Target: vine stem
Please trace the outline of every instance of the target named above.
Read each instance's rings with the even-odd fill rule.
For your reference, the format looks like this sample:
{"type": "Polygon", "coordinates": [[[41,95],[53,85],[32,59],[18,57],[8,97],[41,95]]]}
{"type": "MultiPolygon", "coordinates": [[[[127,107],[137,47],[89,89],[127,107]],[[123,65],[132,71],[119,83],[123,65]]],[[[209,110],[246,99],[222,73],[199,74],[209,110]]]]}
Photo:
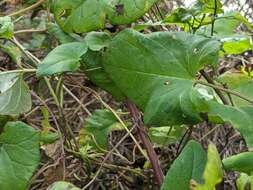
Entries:
{"type": "Polygon", "coordinates": [[[149,159],[150,162],[154,171],[155,177],[159,186],[161,186],[163,182],[164,176],[159,162],[158,157],[148,136],[141,118],[141,115],[138,109],[135,104],[129,101],[127,101],[127,106],[129,111],[132,116],[135,127],[136,125],[137,132],[147,152],[149,159]]]}
{"type": "Polygon", "coordinates": [[[217,15],[217,8],[218,10],[217,4],[217,0],[214,0],[214,4],[215,4],[213,17],[212,21],[211,32],[211,36],[215,35],[214,34],[214,28],[215,22],[217,15]]]}
{"type": "Polygon", "coordinates": [[[31,10],[32,10],[36,8],[45,2],[45,0],[39,0],[39,1],[32,5],[26,8],[20,10],[16,12],[12,13],[8,15],[6,15],[10,17],[19,15],[31,10]]]}
{"type": "Polygon", "coordinates": [[[246,97],[235,91],[228,89],[227,89],[223,87],[208,83],[207,83],[203,81],[196,81],[195,80],[194,85],[196,84],[200,84],[211,87],[214,89],[217,89],[233,95],[238,97],[252,104],[253,104],[253,100],[250,99],[246,97]]]}
{"type": "Polygon", "coordinates": [[[19,73],[35,73],[36,71],[36,69],[18,69],[20,70],[16,70],[4,71],[0,72],[0,74],[4,74],[19,73]]]}

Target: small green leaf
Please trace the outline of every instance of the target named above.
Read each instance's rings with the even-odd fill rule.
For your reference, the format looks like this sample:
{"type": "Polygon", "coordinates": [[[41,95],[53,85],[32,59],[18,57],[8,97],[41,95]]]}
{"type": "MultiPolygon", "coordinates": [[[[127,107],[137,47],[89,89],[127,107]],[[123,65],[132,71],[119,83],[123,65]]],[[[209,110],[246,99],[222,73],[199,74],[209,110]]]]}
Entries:
{"type": "Polygon", "coordinates": [[[0,50],[1,48],[3,52],[10,56],[11,59],[20,66],[21,65],[22,53],[19,48],[12,43],[8,41],[3,44],[0,44],[0,50]]]}
{"type": "Polygon", "coordinates": [[[182,137],[185,131],[185,126],[174,126],[168,127],[170,126],[167,126],[163,127],[152,127],[148,129],[149,136],[152,142],[156,143],[159,145],[167,145],[173,143],[174,143],[182,137]]]}
{"type": "Polygon", "coordinates": [[[39,76],[51,75],[53,74],[60,73],[68,71],[76,71],[80,64],[81,56],[85,54],[86,53],[88,48],[86,43],[84,42],[71,42],[73,43],[69,43],[61,45],[57,47],[47,55],[47,56],[38,67],[37,74],[39,76]]]}
{"type": "Polygon", "coordinates": [[[50,186],[48,190],[80,190],[82,189],[78,188],[72,184],[68,182],[60,181],[54,183],[52,183],[54,184],[50,186]]]}
{"type": "Polygon", "coordinates": [[[196,188],[196,190],[214,190],[216,189],[215,186],[222,181],[223,176],[222,165],[219,154],[214,144],[209,144],[208,149],[207,161],[203,175],[204,183],[205,184],[198,184],[196,188]]]}
{"type": "Polygon", "coordinates": [[[223,162],[225,169],[235,171],[237,171],[249,174],[253,171],[253,161],[252,163],[253,157],[253,152],[243,152],[245,153],[240,153],[236,155],[228,157],[228,158],[223,159],[223,162]]]}
{"type": "Polygon", "coordinates": [[[39,143],[39,133],[29,126],[21,122],[10,122],[5,125],[3,133],[0,136],[0,189],[7,190],[26,190],[29,183],[29,181],[33,174],[39,163],[40,158],[39,143]]]}
{"type": "Polygon", "coordinates": [[[199,183],[202,182],[202,175],[204,171],[206,163],[206,154],[204,150],[202,148],[200,144],[194,141],[190,141],[183,150],[182,152],[174,162],[166,175],[164,182],[161,188],[161,190],[171,190],[169,189],[178,190],[190,190],[190,181],[193,180],[199,183]]]}
{"type": "Polygon", "coordinates": [[[120,24],[127,24],[132,22],[139,18],[146,13],[153,4],[159,0],[117,0],[113,1],[97,0],[78,0],[74,1],[64,0],[54,0],[52,8],[56,21],[65,32],[72,33],[81,33],[88,32],[104,28],[104,27],[108,18],[110,23],[115,25],[120,24]]]}
{"type": "Polygon", "coordinates": [[[0,72],[0,115],[18,115],[26,112],[30,110],[31,108],[31,98],[28,87],[27,86],[23,79],[22,75],[17,73],[6,73],[2,72],[1,74],[0,72]]]}
{"type": "Polygon", "coordinates": [[[109,34],[108,34],[104,32],[91,32],[86,35],[85,40],[90,50],[94,51],[98,51],[107,46],[110,40],[110,38],[109,34]]]}
{"type": "Polygon", "coordinates": [[[12,37],[14,33],[14,26],[12,22],[10,17],[6,16],[7,17],[0,17],[0,38],[3,38],[8,39],[12,38],[12,37]]]}
{"type": "Polygon", "coordinates": [[[243,173],[241,173],[239,178],[236,181],[236,186],[238,190],[251,190],[253,187],[253,176],[248,176],[247,174],[243,173]]]}
{"type": "Polygon", "coordinates": [[[111,112],[107,110],[96,110],[92,115],[85,120],[84,128],[82,132],[83,132],[84,136],[91,136],[87,139],[91,138],[91,142],[92,142],[92,140],[94,145],[94,140],[96,141],[95,144],[99,145],[99,147],[106,149],[107,147],[107,138],[109,133],[114,130],[118,130],[121,128],[119,127],[118,126],[117,119],[112,112],[111,112]]]}

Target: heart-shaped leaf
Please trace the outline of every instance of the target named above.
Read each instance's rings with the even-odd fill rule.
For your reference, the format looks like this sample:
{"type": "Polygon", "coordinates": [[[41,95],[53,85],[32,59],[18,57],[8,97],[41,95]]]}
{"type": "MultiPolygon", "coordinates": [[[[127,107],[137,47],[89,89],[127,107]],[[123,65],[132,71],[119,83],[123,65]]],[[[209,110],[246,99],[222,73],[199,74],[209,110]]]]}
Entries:
{"type": "Polygon", "coordinates": [[[29,182],[29,180],[32,176],[39,163],[40,158],[39,143],[39,133],[29,126],[21,122],[10,122],[5,125],[3,133],[0,136],[0,189],[7,190],[25,190],[29,182]]]}
{"type": "Polygon", "coordinates": [[[0,115],[18,115],[26,112],[30,110],[31,108],[31,98],[28,87],[27,86],[23,79],[22,75],[18,73],[7,73],[4,72],[0,73],[0,115]]]}
{"type": "Polygon", "coordinates": [[[207,107],[205,103],[205,95],[199,93],[198,88],[193,86],[193,81],[198,71],[206,65],[213,65],[217,63],[220,44],[219,42],[202,37],[185,33],[171,33],[167,32],[144,35],[132,30],[125,30],[116,36],[110,43],[106,51],[103,63],[106,71],[114,82],[126,96],[134,102],[143,110],[145,110],[144,119],[147,124],[167,125],[197,123],[201,121],[200,112],[204,112],[207,107]]]}

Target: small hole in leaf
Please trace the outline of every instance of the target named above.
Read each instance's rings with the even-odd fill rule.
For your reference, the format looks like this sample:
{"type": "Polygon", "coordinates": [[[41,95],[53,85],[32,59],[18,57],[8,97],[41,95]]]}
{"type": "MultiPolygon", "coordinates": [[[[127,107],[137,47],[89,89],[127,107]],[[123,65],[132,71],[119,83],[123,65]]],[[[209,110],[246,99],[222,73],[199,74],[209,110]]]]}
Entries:
{"type": "Polygon", "coordinates": [[[170,81],[166,81],[165,83],[164,81],[164,85],[169,85],[170,83],[170,81]]]}

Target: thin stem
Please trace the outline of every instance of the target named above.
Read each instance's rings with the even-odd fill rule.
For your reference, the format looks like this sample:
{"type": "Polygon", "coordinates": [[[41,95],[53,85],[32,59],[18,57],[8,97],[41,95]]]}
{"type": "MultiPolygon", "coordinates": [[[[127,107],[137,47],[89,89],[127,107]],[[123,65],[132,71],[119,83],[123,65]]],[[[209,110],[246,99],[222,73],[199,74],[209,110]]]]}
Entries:
{"type": "Polygon", "coordinates": [[[15,36],[16,34],[31,33],[38,33],[36,32],[41,33],[48,31],[46,30],[48,29],[26,29],[22,30],[19,30],[14,32],[15,36]]]}
{"type": "Polygon", "coordinates": [[[133,118],[133,121],[137,129],[137,132],[146,150],[149,157],[149,160],[151,164],[154,171],[154,174],[158,184],[160,186],[162,185],[164,177],[159,161],[158,157],[155,151],[147,133],[145,129],[145,127],[142,121],[141,116],[137,107],[133,103],[128,101],[127,104],[129,110],[133,118]]]}
{"type": "Polygon", "coordinates": [[[45,0],[39,0],[39,1],[32,5],[26,8],[10,14],[6,16],[9,16],[10,17],[19,15],[31,10],[35,9],[36,8],[45,2],[45,0]]]}
{"type": "Polygon", "coordinates": [[[0,72],[0,74],[4,74],[17,73],[32,73],[36,72],[36,69],[18,69],[20,70],[16,70],[4,71],[0,72]]]}
{"type": "Polygon", "coordinates": [[[214,26],[217,14],[217,7],[218,9],[217,4],[217,0],[214,0],[215,5],[214,10],[214,12],[212,22],[211,32],[211,36],[213,36],[214,32],[214,26]]]}
{"type": "Polygon", "coordinates": [[[207,83],[203,81],[195,81],[195,82],[194,86],[196,84],[200,84],[211,87],[214,89],[217,89],[233,95],[238,97],[252,104],[253,104],[253,100],[250,99],[244,96],[237,92],[233,91],[229,89],[227,89],[223,87],[208,83],[207,83]]]}

